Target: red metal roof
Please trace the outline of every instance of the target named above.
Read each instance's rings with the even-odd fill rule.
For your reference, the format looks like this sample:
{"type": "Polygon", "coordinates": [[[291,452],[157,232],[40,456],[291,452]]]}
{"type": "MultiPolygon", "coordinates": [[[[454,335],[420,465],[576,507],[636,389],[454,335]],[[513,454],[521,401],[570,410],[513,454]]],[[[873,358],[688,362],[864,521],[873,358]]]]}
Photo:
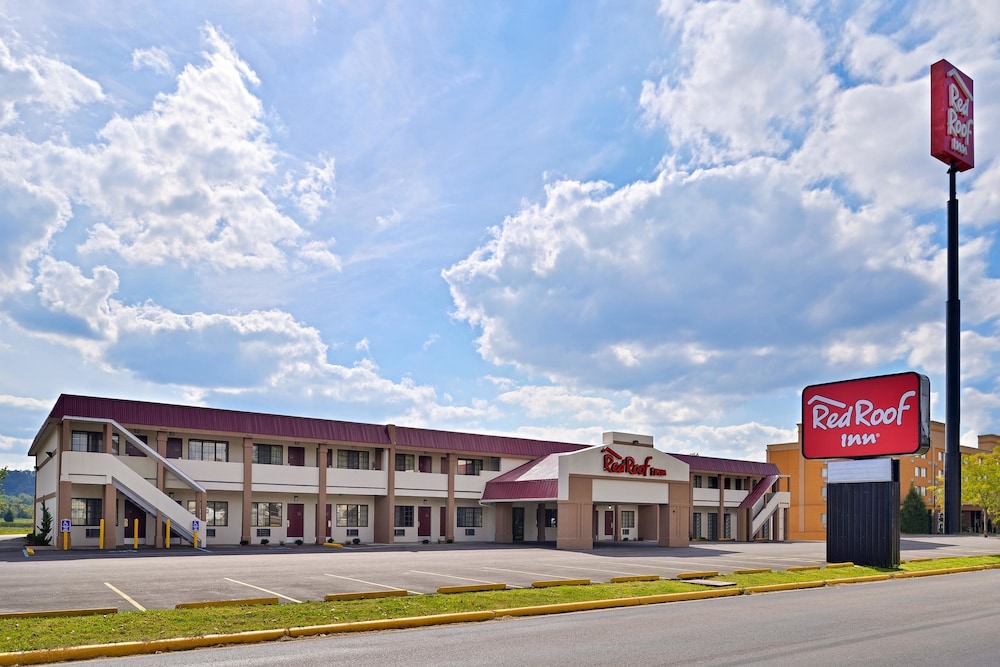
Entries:
{"type": "Polygon", "coordinates": [[[482,501],[545,500],[555,500],[558,496],[558,470],[559,458],[558,454],[552,454],[524,464],[487,482],[484,489],[482,501]]]}
{"type": "Polygon", "coordinates": [[[778,474],[773,474],[765,477],[759,481],[745,499],[741,503],[739,507],[741,509],[752,508],[757,501],[764,496],[774,483],[781,476],[778,474]]]}
{"type": "Polygon", "coordinates": [[[670,455],[688,464],[692,472],[710,472],[736,475],[763,476],[781,473],[776,464],[751,461],[728,459],[686,454],[669,453],[670,455]]]}
{"type": "MultiPolygon", "coordinates": [[[[138,426],[162,430],[184,430],[330,442],[345,442],[388,447],[390,443],[388,426],[382,425],[158,403],[131,400],[65,395],[59,397],[48,418],[49,424],[68,416],[112,419],[123,425],[138,426]]],[[[441,450],[532,458],[543,457],[551,453],[582,450],[586,445],[491,435],[483,435],[401,427],[396,429],[396,442],[400,447],[441,450]]]]}
{"type": "Polygon", "coordinates": [[[574,451],[586,448],[588,445],[526,439],[506,436],[473,434],[403,427],[397,427],[396,432],[396,443],[401,447],[420,449],[440,449],[456,451],[465,451],[499,455],[519,456],[535,458],[550,454],[574,451]]]}

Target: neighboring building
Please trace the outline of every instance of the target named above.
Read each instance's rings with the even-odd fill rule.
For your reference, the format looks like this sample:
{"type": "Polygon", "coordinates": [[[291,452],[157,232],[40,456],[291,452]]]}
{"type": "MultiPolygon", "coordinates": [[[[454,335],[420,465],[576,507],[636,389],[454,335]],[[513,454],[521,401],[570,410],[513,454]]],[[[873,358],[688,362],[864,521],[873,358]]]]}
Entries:
{"type": "MultiPolygon", "coordinates": [[[[826,540],[826,482],[827,468],[825,460],[807,460],[802,456],[801,437],[802,431],[800,423],[798,442],[767,445],[767,460],[778,467],[789,479],[790,501],[788,538],[792,540],[826,540]]],[[[944,473],[945,436],[943,423],[931,421],[931,445],[926,453],[921,455],[893,457],[900,461],[900,502],[911,486],[915,487],[932,513],[932,523],[941,521],[944,509],[932,488],[939,474],[944,473]]],[[[962,531],[981,530],[982,514],[978,507],[966,505],[962,509],[962,531]]],[[[1000,442],[1000,437],[991,434],[979,436],[979,448],[962,446],[960,451],[965,454],[991,450],[1000,442]]]]}
{"type": "Polygon", "coordinates": [[[165,545],[168,521],[173,541],[194,542],[196,526],[200,544],[354,541],[382,543],[432,541],[555,542],[559,548],[591,548],[596,541],[647,540],[666,546],[686,545],[690,539],[784,539],[789,493],[775,491],[781,477],[776,465],[666,453],[653,448],[652,437],[606,432],[603,446],[471,434],[113,399],[64,395],[59,398],[28,451],[36,459],[36,520],[44,501],[54,515],[57,530],[66,521],[70,546],[115,548],[119,544],[165,545]]]}

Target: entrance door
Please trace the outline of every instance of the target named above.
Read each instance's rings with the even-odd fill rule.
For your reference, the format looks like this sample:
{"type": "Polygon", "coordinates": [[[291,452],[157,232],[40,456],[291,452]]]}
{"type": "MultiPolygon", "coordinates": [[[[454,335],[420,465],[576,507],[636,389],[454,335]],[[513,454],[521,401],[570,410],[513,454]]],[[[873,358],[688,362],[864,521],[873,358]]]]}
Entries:
{"type": "Polygon", "coordinates": [[[139,543],[145,544],[146,526],[146,512],[134,504],[133,504],[127,497],[124,501],[125,529],[124,535],[127,540],[134,540],[135,534],[134,530],[136,520],[138,520],[138,533],[139,543]]]}
{"type": "Polygon", "coordinates": [[[418,537],[425,537],[429,538],[431,535],[431,507],[427,506],[417,506],[417,517],[418,537]]]}
{"type": "Polygon", "coordinates": [[[524,540],[524,507],[512,507],[512,529],[513,541],[519,542],[524,540]]]}
{"type": "Polygon", "coordinates": [[[613,539],[614,535],[614,518],[615,514],[613,510],[605,510],[604,515],[604,537],[607,539],[613,539]]]}
{"type": "Polygon", "coordinates": [[[304,538],[304,504],[298,503],[288,503],[288,528],[287,537],[290,539],[304,538]]]}

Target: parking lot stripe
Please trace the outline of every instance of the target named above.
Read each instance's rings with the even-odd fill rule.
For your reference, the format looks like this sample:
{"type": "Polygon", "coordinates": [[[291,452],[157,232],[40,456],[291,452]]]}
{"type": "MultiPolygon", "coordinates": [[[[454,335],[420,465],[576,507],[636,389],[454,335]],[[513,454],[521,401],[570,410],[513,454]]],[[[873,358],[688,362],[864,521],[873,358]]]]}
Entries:
{"type": "Polygon", "coordinates": [[[502,568],[484,567],[483,569],[494,571],[499,571],[508,572],[533,576],[545,577],[551,579],[561,579],[570,580],[571,578],[562,576],[554,575],[550,573],[541,573],[524,571],[502,568]]]}
{"type": "Polygon", "coordinates": [[[146,611],[146,609],[132,598],[111,584],[105,581],[105,586],[106,586],[124,599],[135,607],[139,611],[146,611]]]}
{"type": "MultiPolygon", "coordinates": [[[[405,590],[400,588],[367,581],[343,576],[324,573],[324,576],[352,581],[358,583],[386,588],[392,590],[405,590]]],[[[408,590],[407,592],[412,595],[422,595],[422,593],[416,591],[408,590]]]]}
{"type": "Polygon", "coordinates": [[[565,569],[572,569],[593,572],[601,572],[620,575],[632,575],[636,573],[622,571],[620,570],[608,570],[590,567],[582,567],[563,565],[558,566],[559,567],[565,569]]]}
{"type": "Polygon", "coordinates": [[[225,580],[261,591],[267,593],[267,594],[276,596],[294,603],[301,603],[301,601],[269,590],[251,584],[228,578],[224,578],[225,580]]]}
{"type": "MultiPolygon", "coordinates": [[[[492,584],[497,582],[457,576],[439,573],[429,572],[410,570],[409,572],[434,576],[474,582],[485,584],[492,584]]],[[[520,588],[522,587],[510,585],[509,588],[520,588]]]]}

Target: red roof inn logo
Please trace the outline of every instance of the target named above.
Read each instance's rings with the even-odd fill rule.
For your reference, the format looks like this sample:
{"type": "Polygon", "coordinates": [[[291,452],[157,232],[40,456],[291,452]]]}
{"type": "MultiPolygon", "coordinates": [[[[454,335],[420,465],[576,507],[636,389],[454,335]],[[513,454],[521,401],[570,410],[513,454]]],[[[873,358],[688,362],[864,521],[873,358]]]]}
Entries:
{"type": "Polygon", "coordinates": [[[927,450],[930,443],[929,400],[930,391],[928,377],[915,373],[898,374],[844,381],[807,387],[802,394],[802,451],[805,459],[856,458],[916,454],[927,450]]]}
{"type": "Polygon", "coordinates": [[[945,60],[941,60],[931,66],[931,155],[949,165],[954,162],[959,172],[974,168],[973,80],[945,60]]]}
{"type": "Polygon", "coordinates": [[[605,471],[611,473],[618,473],[646,477],[665,477],[668,472],[664,469],[651,466],[652,456],[646,456],[643,464],[639,464],[632,456],[623,457],[617,452],[609,447],[604,447],[601,451],[603,454],[603,466],[605,471]]]}

